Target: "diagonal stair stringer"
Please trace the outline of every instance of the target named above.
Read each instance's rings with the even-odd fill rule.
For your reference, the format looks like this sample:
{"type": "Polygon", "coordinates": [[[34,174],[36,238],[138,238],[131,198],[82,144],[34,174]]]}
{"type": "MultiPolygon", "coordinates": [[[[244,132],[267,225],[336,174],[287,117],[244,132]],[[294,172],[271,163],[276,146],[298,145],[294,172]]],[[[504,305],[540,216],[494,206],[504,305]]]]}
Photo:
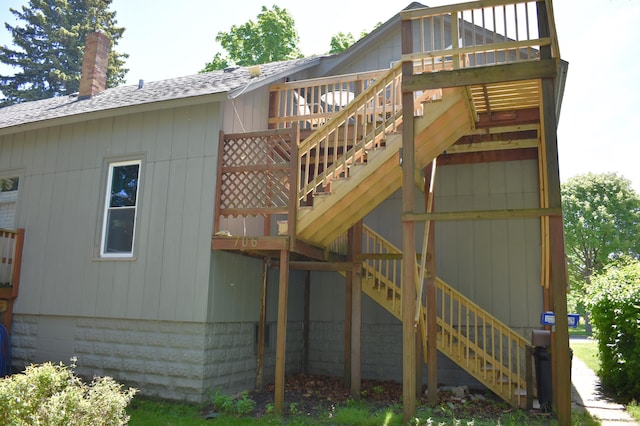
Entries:
{"type": "MultiPolygon", "coordinates": [[[[437,349],[502,399],[516,407],[525,408],[527,404],[527,391],[533,393],[531,371],[527,371],[528,357],[531,361],[527,340],[443,281],[437,277],[436,288],[438,302],[437,325],[438,330],[437,349]]],[[[365,225],[363,229],[363,248],[368,252],[364,254],[362,291],[374,301],[398,319],[402,321],[401,278],[401,260],[390,260],[401,256],[401,251],[365,225]],[[384,255],[383,258],[375,257],[367,259],[367,254],[384,255]]],[[[426,307],[423,299],[420,318],[421,326],[426,322],[426,307]]],[[[426,362],[426,327],[420,327],[426,362]]]]}
{"type": "MultiPolygon", "coordinates": [[[[368,152],[366,165],[353,166],[363,168],[348,178],[336,181],[332,184],[331,192],[323,195],[316,195],[316,199],[322,196],[323,200],[314,201],[314,207],[299,210],[297,226],[297,238],[325,248],[328,245],[401,187],[402,181],[402,170],[400,165],[399,150],[402,145],[402,134],[395,133],[387,135],[386,147],[368,152]]],[[[473,124],[465,88],[443,89],[442,101],[425,104],[423,116],[415,118],[416,167],[422,169],[446,149],[471,130],[473,124]]]]}

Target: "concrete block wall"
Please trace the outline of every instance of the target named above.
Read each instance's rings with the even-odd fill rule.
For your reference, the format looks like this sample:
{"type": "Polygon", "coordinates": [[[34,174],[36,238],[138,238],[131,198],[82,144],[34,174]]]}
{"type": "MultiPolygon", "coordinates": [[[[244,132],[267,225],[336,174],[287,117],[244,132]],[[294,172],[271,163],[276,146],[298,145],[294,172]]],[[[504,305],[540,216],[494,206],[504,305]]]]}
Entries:
{"type": "Polygon", "coordinates": [[[206,336],[206,358],[204,391],[214,391],[219,388],[223,394],[228,394],[255,388],[256,355],[255,357],[254,333],[255,327],[254,323],[214,323],[209,326],[206,336]]]}
{"type": "MultiPolygon", "coordinates": [[[[142,395],[194,402],[204,402],[217,387],[228,394],[255,389],[256,367],[255,323],[196,323],[51,316],[15,315],[11,338],[13,370],[18,372],[31,363],[61,362],[69,366],[71,357],[77,357],[77,374],[89,378],[95,375],[112,377],[121,383],[138,388],[142,395]]],[[[287,334],[287,375],[302,371],[302,322],[289,323],[287,334]]],[[[276,326],[272,324],[271,343],[265,352],[265,383],[272,382],[274,378],[276,326]]]]}

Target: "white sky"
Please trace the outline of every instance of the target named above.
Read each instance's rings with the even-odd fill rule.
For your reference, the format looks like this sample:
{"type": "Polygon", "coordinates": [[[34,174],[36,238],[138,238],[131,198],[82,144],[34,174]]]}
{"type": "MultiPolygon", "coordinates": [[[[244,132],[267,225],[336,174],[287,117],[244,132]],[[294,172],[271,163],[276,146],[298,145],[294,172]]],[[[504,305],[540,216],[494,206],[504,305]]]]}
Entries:
{"type": "MultiPolygon", "coordinates": [[[[558,133],[561,180],[583,173],[616,172],[631,180],[636,191],[640,192],[640,139],[635,132],[636,119],[640,122],[640,0],[554,0],[556,23],[562,58],[570,63],[558,133]]],[[[215,42],[216,34],[256,18],[263,5],[270,8],[274,4],[289,10],[295,21],[301,42],[301,50],[305,55],[322,54],[329,50],[331,36],[339,32],[351,32],[357,39],[362,31],[370,32],[378,22],[384,22],[410,4],[410,0],[373,1],[369,0],[323,0],[313,3],[297,0],[245,0],[237,1],[215,0],[113,0],[111,8],[117,12],[118,25],[127,28],[117,49],[130,55],[126,65],[129,69],[128,84],[137,84],[138,80],[152,81],[197,73],[221,49],[215,42]]],[[[29,0],[1,0],[0,22],[14,22],[8,7],[18,8],[29,0]]],[[[0,30],[0,45],[12,45],[10,35],[3,26],[0,30]]],[[[422,0],[423,5],[434,6],[459,2],[455,0],[422,0]]],[[[0,67],[0,74],[11,71],[0,67]]]]}

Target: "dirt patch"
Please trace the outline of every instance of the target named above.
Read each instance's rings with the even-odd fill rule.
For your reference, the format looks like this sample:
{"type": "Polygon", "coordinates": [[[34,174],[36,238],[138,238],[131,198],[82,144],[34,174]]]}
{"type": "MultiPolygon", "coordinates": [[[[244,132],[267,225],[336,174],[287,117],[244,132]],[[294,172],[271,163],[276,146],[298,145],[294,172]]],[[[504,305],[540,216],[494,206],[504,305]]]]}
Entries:
{"type": "MultiPolygon", "coordinates": [[[[326,417],[338,407],[346,405],[351,399],[350,390],[345,387],[341,378],[323,376],[299,374],[285,377],[284,415],[302,415],[314,417],[326,417]]],[[[439,408],[459,418],[497,418],[514,410],[511,406],[498,399],[493,394],[472,390],[461,397],[453,389],[439,391],[439,408]]],[[[394,381],[383,381],[363,380],[361,387],[361,400],[374,410],[395,406],[397,412],[402,412],[402,384],[394,381]]],[[[249,397],[257,403],[253,414],[257,417],[261,417],[273,409],[274,385],[267,385],[263,390],[250,392],[249,397]]],[[[416,402],[417,406],[425,406],[429,403],[423,389],[422,395],[416,402]]]]}

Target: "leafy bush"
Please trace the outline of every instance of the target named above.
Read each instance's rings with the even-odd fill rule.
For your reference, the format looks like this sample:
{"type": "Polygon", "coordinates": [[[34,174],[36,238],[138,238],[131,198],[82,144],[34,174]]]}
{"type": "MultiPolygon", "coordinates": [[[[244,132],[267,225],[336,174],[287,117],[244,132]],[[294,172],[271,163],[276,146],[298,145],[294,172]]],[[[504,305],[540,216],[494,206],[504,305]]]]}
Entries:
{"type": "Polygon", "coordinates": [[[255,409],[256,403],[248,396],[248,392],[242,392],[238,397],[234,397],[222,394],[219,388],[217,388],[213,396],[213,404],[215,409],[222,413],[239,417],[247,415],[251,413],[255,409]]]}
{"type": "Polygon", "coordinates": [[[588,290],[588,297],[587,302],[592,314],[593,323],[596,327],[595,335],[598,341],[598,346],[601,365],[599,373],[604,387],[613,392],[624,401],[640,400],[640,262],[636,260],[624,259],[606,269],[604,273],[596,276],[588,290]]]}
{"type": "Polygon", "coordinates": [[[0,380],[0,418],[8,425],[120,425],[127,424],[128,420],[125,409],[137,391],[132,388],[123,390],[122,386],[109,377],[97,377],[88,385],[75,375],[71,369],[62,364],[46,363],[27,367],[23,374],[17,374],[0,380]]]}

